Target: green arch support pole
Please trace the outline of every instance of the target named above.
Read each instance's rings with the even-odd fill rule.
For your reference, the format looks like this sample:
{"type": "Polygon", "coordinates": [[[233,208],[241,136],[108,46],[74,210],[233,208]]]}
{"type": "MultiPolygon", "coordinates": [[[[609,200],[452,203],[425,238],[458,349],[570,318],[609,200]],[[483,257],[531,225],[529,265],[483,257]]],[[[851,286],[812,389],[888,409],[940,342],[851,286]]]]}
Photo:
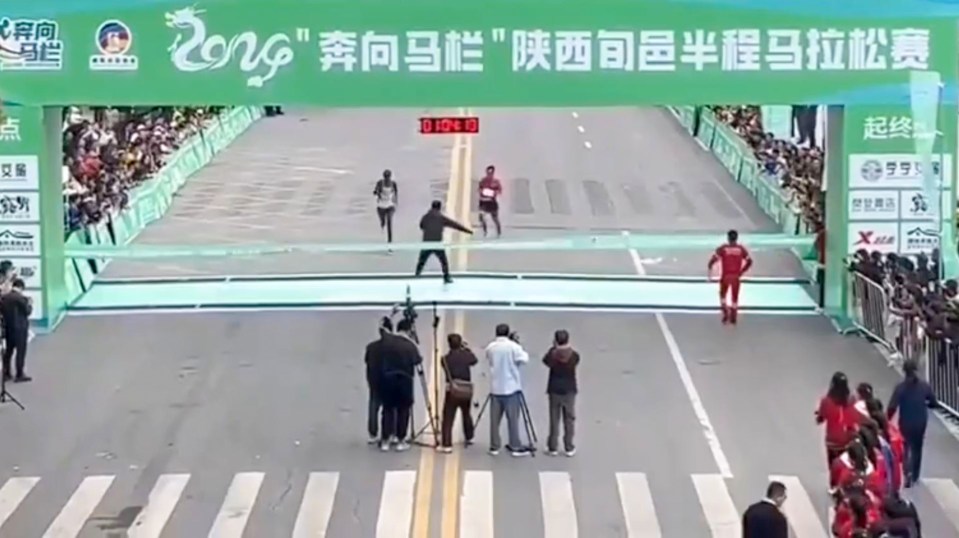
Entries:
{"type": "Polygon", "coordinates": [[[19,268],[34,306],[33,326],[40,331],[50,330],[62,317],[66,307],[65,266],[72,261],[64,259],[64,242],[62,184],[62,124],[61,107],[16,106],[8,105],[3,107],[3,118],[0,122],[0,259],[10,259],[19,268]]]}

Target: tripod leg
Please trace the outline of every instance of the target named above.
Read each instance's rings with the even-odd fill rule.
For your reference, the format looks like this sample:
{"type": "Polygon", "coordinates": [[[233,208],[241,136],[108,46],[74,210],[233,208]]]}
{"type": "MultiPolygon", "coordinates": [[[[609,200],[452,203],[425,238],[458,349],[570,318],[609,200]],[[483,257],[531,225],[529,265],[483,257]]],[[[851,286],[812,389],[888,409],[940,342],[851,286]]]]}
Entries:
{"type": "Polygon", "coordinates": [[[491,394],[488,394],[486,398],[481,406],[479,411],[474,422],[477,426],[480,422],[483,415],[486,410],[489,403],[491,399],[491,394]]]}
{"type": "Polygon", "coordinates": [[[521,407],[525,424],[526,426],[528,437],[534,446],[539,443],[536,435],[535,430],[529,409],[523,393],[520,394],[521,407]]]}

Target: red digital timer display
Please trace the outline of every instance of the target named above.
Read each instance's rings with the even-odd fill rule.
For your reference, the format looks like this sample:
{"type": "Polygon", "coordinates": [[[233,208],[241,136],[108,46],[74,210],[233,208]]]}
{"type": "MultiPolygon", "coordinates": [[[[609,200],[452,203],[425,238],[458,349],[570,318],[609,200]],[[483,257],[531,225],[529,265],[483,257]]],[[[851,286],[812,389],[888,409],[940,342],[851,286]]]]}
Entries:
{"type": "Polygon", "coordinates": [[[419,128],[421,134],[479,134],[479,117],[425,117],[419,119],[419,128]]]}

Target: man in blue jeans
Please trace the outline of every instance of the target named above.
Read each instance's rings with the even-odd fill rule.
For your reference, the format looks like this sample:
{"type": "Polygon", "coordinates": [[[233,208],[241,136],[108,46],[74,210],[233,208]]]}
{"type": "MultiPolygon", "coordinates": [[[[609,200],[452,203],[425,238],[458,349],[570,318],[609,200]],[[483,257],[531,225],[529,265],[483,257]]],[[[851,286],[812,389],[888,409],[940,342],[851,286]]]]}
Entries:
{"type": "Polygon", "coordinates": [[[934,408],[939,404],[929,384],[918,377],[918,363],[911,359],[905,361],[903,366],[904,378],[895,388],[887,408],[887,415],[890,420],[898,413],[898,424],[904,439],[905,451],[904,473],[906,478],[905,487],[910,487],[919,481],[925,432],[928,422],[929,408],[934,408]]]}
{"type": "Polygon", "coordinates": [[[505,412],[508,429],[508,441],[507,448],[513,456],[520,457],[532,454],[531,447],[522,444],[519,434],[523,401],[521,367],[529,362],[529,355],[519,343],[518,339],[507,324],[498,324],[495,330],[496,337],[484,350],[490,369],[490,455],[498,455],[501,447],[500,424],[505,412]]]}

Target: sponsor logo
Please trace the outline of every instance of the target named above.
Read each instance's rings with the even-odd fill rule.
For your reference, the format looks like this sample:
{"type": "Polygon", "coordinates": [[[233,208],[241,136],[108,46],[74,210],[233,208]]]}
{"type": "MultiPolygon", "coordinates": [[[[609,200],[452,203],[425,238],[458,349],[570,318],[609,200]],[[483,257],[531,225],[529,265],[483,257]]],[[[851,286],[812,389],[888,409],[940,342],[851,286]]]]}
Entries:
{"type": "Polygon", "coordinates": [[[37,258],[35,259],[14,259],[15,267],[20,276],[24,281],[27,288],[42,288],[41,271],[41,260],[37,258]]]}
{"type": "Polygon", "coordinates": [[[857,232],[858,236],[854,246],[861,248],[872,247],[886,247],[895,244],[895,237],[890,234],[879,234],[871,230],[861,230],[857,232]]]}
{"type": "Polygon", "coordinates": [[[939,234],[937,230],[921,227],[915,227],[905,232],[905,243],[903,251],[909,253],[927,252],[939,247],[939,234]]]}
{"type": "Polygon", "coordinates": [[[16,19],[0,18],[0,71],[58,71],[62,69],[63,61],[63,42],[60,38],[59,24],[50,20],[16,19]]]}
{"type": "Polygon", "coordinates": [[[39,221],[38,214],[39,196],[35,193],[24,194],[0,193],[0,221],[15,221],[20,222],[39,221]]]}
{"type": "Polygon", "coordinates": [[[910,207],[909,212],[913,215],[923,215],[929,212],[929,202],[926,196],[921,193],[915,193],[910,199],[910,207]]]}
{"type": "Polygon", "coordinates": [[[877,160],[867,160],[862,165],[860,169],[861,178],[868,182],[873,183],[879,180],[883,177],[883,165],[877,160]]]}
{"type": "Polygon", "coordinates": [[[40,253],[38,233],[20,228],[14,229],[8,227],[0,229],[0,254],[17,255],[39,255],[40,253]]]}
{"type": "Polygon", "coordinates": [[[17,156],[0,156],[0,188],[5,188],[31,190],[39,190],[39,178],[38,174],[39,160],[37,156],[33,155],[21,155],[17,156]]]}
{"type": "Polygon", "coordinates": [[[89,68],[93,71],[134,71],[138,69],[139,62],[137,56],[130,54],[133,44],[133,34],[128,25],[118,20],[110,20],[101,24],[94,35],[95,46],[99,53],[91,56],[89,60],[89,68]]]}
{"type": "Polygon", "coordinates": [[[894,191],[854,191],[850,193],[850,217],[867,220],[872,219],[882,219],[887,220],[899,218],[899,207],[898,192],[894,191]]]}

